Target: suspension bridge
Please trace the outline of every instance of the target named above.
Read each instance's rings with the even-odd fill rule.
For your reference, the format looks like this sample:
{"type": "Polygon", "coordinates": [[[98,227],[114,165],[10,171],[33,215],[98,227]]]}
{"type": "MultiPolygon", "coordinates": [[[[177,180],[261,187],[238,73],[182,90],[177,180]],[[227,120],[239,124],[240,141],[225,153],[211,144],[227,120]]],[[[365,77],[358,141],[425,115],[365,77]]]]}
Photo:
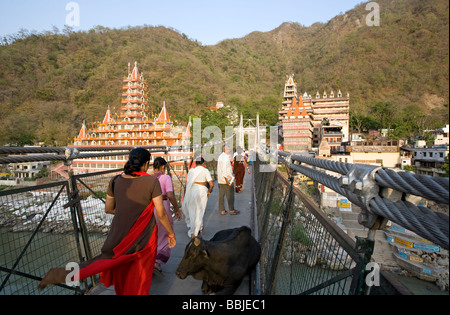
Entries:
{"type": "MultiPolygon", "coordinates": [[[[341,163],[274,150],[265,146],[258,146],[257,156],[252,165],[252,174],[245,177],[244,192],[236,196],[236,208],[242,212],[237,216],[221,216],[217,209],[217,188],[209,199],[205,219],[205,238],[209,239],[219,230],[246,225],[251,227],[255,236],[262,246],[262,256],[258,267],[243,283],[237,294],[250,295],[287,294],[349,294],[353,295],[376,294],[411,294],[410,290],[396,280],[392,273],[381,270],[378,284],[368,280],[375,270],[370,268],[377,262],[374,254],[380,241],[377,235],[385,232],[390,223],[417,236],[412,240],[404,240],[403,245],[429,247],[448,255],[449,237],[449,216],[409,202],[411,194],[447,206],[449,201],[449,180],[390,169],[358,164],[341,163]],[[296,174],[302,174],[346,197],[358,208],[357,221],[363,232],[361,236],[351,237],[334,218],[320,209],[315,202],[293,183],[296,174]],[[284,165],[284,173],[279,170],[279,165],[284,165]]],[[[37,291],[37,284],[48,269],[75,261],[82,261],[98,255],[112,218],[103,213],[105,194],[110,178],[121,171],[116,169],[104,172],[76,175],[69,171],[69,179],[47,183],[39,186],[0,191],[0,224],[2,257],[0,263],[0,294],[110,294],[114,291],[100,287],[97,278],[88,279],[75,288],[64,284],[49,287],[42,292],[37,291]]],[[[0,164],[40,161],[62,161],[69,166],[74,159],[128,155],[133,147],[91,148],[85,153],[82,148],[0,148],[0,155],[34,153],[30,155],[0,157],[0,164]]],[[[200,284],[191,278],[184,280],[177,279],[174,274],[188,240],[183,222],[175,222],[178,244],[162,274],[155,274],[151,294],[201,295],[200,284]]],[[[179,200],[182,194],[183,179],[174,176],[174,184],[179,200]]],[[[174,148],[162,147],[147,147],[152,152],[167,152],[174,148]]],[[[216,161],[207,162],[207,167],[215,174],[216,161]]],[[[392,255],[397,251],[396,243],[392,245],[392,255]]],[[[408,251],[399,251],[408,259],[408,251]]],[[[448,265],[442,272],[447,272],[448,287],[448,265]]],[[[434,272],[430,269],[426,274],[434,272]]]]}

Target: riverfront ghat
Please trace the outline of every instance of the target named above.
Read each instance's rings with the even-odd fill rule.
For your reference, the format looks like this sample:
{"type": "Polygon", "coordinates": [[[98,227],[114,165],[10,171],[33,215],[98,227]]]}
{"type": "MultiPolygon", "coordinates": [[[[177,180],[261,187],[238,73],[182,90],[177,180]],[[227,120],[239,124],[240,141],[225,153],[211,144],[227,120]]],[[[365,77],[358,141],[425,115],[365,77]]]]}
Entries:
{"type": "MultiPolygon", "coordinates": [[[[175,273],[184,254],[185,247],[189,243],[190,239],[187,235],[187,230],[184,218],[180,221],[174,221],[174,230],[176,234],[177,242],[176,247],[172,249],[171,256],[167,264],[162,266],[163,273],[154,272],[150,295],[202,295],[201,287],[202,281],[196,280],[190,276],[184,280],[178,279],[175,273]]],[[[235,205],[236,209],[242,212],[238,215],[228,215],[222,216],[218,209],[218,203],[219,191],[217,181],[215,183],[214,189],[209,198],[204,218],[204,229],[203,238],[207,240],[211,239],[219,230],[229,229],[244,226],[252,227],[253,208],[252,193],[253,195],[252,179],[252,175],[246,174],[244,180],[244,190],[235,195],[235,205]]],[[[89,294],[94,295],[115,295],[114,287],[106,288],[101,284],[91,290],[89,294]]],[[[250,285],[250,280],[247,275],[241,285],[235,293],[235,295],[249,295],[250,285]]]]}

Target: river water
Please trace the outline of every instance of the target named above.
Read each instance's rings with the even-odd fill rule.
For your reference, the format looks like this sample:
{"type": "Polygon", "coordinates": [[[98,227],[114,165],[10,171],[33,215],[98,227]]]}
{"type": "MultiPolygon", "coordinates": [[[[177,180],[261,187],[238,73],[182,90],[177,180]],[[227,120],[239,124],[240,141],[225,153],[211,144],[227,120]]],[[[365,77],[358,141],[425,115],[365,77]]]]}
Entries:
{"type": "MultiPolygon", "coordinates": [[[[64,267],[70,262],[79,262],[80,260],[74,233],[59,234],[43,233],[38,232],[25,252],[15,270],[21,272],[38,277],[43,277],[50,268],[59,267],[64,267]]],[[[33,233],[31,232],[9,232],[9,228],[0,228],[0,267],[11,269],[14,265],[24,249],[33,233]]],[[[36,280],[16,275],[11,275],[0,295],[30,295],[39,294],[43,295],[70,294],[74,294],[74,291],[56,286],[50,286],[42,291],[37,290],[38,281],[36,280]]],[[[93,253],[97,253],[107,236],[96,234],[90,236],[90,242],[93,253]]],[[[6,271],[0,271],[0,287],[8,275],[6,271]]]]}
{"type": "MultiPolygon", "coordinates": [[[[288,266],[281,263],[278,272],[278,277],[275,294],[280,295],[294,295],[299,294],[339,275],[345,271],[336,271],[325,269],[320,266],[309,267],[305,264],[295,263],[288,266]]],[[[352,278],[350,277],[316,292],[314,294],[323,295],[338,295],[347,294],[349,293],[352,278]]]]}

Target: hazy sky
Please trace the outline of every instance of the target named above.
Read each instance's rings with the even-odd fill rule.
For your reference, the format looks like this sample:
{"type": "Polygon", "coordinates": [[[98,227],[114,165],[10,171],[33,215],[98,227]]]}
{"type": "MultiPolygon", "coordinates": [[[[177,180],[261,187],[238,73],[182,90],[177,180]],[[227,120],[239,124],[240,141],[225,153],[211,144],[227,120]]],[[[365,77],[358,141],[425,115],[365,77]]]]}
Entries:
{"type": "Polygon", "coordinates": [[[291,0],[287,1],[261,0],[175,0],[168,1],[142,0],[121,1],[114,0],[0,0],[0,37],[16,33],[21,29],[40,32],[52,30],[54,25],[62,30],[67,22],[77,30],[88,30],[97,25],[115,28],[144,25],[172,27],[205,45],[213,45],[225,39],[242,37],[253,31],[270,31],[285,22],[297,22],[303,25],[308,26],[316,22],[326,22],[335,16],[354,8],[362,0],[291,0]]]}

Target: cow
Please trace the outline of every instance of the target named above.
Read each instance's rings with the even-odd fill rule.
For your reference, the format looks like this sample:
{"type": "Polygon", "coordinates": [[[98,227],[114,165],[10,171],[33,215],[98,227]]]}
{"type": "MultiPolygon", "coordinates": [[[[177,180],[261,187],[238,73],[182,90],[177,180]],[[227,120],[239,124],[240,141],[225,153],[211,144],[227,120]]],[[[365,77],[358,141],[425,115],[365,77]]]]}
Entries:
{"type": "Polygon", "coordinates": [[[202,287],[203,294],[232,295],[237,290],[246,274],[249,274],[257,264],[261,255],[261,249],[260,245],[251,234],[251,229],[244,226],[243,227],[221,231],[217,232],[211,240],[207,241],[197,237],[192,239],[186,247],[184,256],[179,265],[175,275],[181,279],[185,279],[190,275],[197,280],[203,280],[202,287]]]}

